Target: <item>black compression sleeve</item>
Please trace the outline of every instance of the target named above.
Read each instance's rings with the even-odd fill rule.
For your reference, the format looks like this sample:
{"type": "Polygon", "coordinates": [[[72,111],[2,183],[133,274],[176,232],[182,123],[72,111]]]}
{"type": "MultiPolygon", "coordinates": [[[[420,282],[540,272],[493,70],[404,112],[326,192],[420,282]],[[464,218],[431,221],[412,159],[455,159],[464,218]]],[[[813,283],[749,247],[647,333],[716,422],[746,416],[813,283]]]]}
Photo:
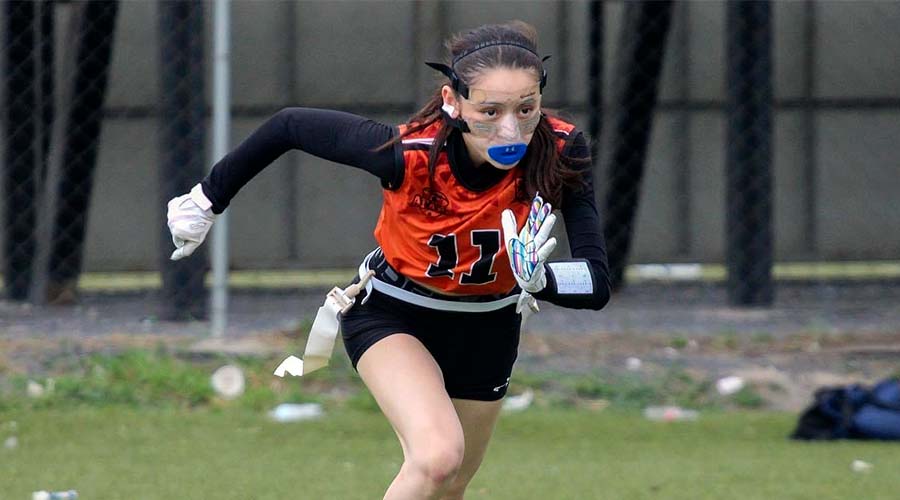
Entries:
{"type": "Polygon", "coordinates": [[[564,190],[561,211],[565,226],[572,257],[577,260],[587,261],[591,275],[593,292],[589,294],[560,294],[557,288],[557,281],[550,266],[545,267],[548,279],[546,288],[533,296],[539,299],[570,308],[602,309],[608,302],[610,297],[610,283],[606,249],[598,211],[594,197],[594,189],[589,147],[582,133],[578,132],[572,138],[562,153],[567,157],[584,160],[576,163],[576,168],[582,171],[585,184],[583,188],[568,188],[564,190]]]}
{"type": "Polygon", "coordinates": [[[398,145],[375,151],[380,146],[398,134],[397,128],[345,112],[307,108],[286,108],[270,118],[237,147],[220,160],[202,182],[204,192],[213,204],[212,210],[217,213],[224,211],[238,191],[257,174],[288,150],[297,149],[324,159],[366,170],[379,178],[385,188],[396,189],[402,181],[403,169],[402,148],[398,145]]]}

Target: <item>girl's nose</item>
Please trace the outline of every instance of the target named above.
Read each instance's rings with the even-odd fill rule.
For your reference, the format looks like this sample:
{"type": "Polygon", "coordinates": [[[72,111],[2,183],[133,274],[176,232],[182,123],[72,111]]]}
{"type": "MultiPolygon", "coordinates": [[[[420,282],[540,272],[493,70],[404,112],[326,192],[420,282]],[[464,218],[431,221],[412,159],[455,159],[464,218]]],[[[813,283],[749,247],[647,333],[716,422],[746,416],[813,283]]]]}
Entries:
{"type": "Polygon", "coordinates": [[[499,125],[498,130],[498,136],[503,139],[517,139],[519,136],[519,129],[518,125],[513,117],[505,117],[499,125]]]}

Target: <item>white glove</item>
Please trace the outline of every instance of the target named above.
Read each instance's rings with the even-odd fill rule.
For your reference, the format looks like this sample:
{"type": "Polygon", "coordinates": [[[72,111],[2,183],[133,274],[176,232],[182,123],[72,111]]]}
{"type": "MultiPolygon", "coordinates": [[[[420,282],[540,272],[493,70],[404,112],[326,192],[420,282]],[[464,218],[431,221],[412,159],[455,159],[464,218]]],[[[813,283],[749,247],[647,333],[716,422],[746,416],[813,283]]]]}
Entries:
{"type": "Polygon", "coordinates": [[[521,291],[517,303],[516,312],[521,315],[521,324],[524,325],[529,317],[534,314],[540,312],[540,310],[536,299],[526,291],[521,291]]]}
{"type": "Polygon", "coordinates": [[[513,212],[508,209],[503,211],[501,219],[507,250],[512,271],[517,282],[524,291],[531,293],[537,293],[546,287],[545,262],[556,246],[557,239],[549,237],[556,219],[555,215],[551,213],[553,207],[548,203],[544,203],[540,196],[536,195],[532,203],[532,209],[527,221],[521,232],[517,231],[517,224],[513,212]]]}
{"type": "Polygon", "coordinates": [[[168,224],[176,249],[171,256],[171,260],[177,260],[191,255],[195,250],[205,239],[217,216],[211,210],[212,204],[204,194],[199,183],[189,193],[172,199],[168,203],[168,211],[167,216],[168,224]]]}

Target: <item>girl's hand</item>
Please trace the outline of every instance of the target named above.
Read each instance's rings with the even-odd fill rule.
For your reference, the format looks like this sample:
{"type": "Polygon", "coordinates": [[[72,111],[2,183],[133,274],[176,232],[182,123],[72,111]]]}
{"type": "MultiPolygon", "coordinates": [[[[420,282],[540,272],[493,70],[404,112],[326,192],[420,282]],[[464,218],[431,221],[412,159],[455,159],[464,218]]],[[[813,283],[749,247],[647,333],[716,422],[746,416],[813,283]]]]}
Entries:
{"type": "Polygon", "coordinates": [[[171,256],[171,260],[177,260],[191,255],[194,251],[205,239],[217,216],[211,210],[211,203],[203,193],[201,186],[197,184],[190,193],[174,198],[168,202],[167,221],[176,249],[171,256]]]}
{"type": "Polygon", "coordinates": [[[507,208],[502,214],[501,219],[509,260],[513,274],[519,285],[522,289],[530,293],[536,293],[546,287],[546,278],[544,264],[556,246],[557,239],[549,237],[556,219],[555,215],[551,213],[552,207],[549,203],[545,204],[538,194],[532,204],[532,209],[527,222],[521,231],[517,231],[517,224],[513,212],[507,208]]]}

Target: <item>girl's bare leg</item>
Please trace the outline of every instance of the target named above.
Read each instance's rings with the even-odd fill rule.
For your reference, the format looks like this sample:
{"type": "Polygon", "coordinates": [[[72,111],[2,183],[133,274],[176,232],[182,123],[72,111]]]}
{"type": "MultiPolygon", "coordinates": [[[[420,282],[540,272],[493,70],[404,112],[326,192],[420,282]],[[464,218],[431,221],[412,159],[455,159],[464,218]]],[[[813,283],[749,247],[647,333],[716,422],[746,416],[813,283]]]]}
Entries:
{"type": "Polygon", "coordinates": [[[360,375],[399,437],[404,455],[404,463],[383,498],[390,500],[427,499],[440,498],[453,482],[462,465],[466,442],[457,412],[445,389],[440,369],[428,350],[413,336],[405,334],[394,334],[379,341],[366,351],[356,365],[360,375]]]}
{"type": "Polygon", "coordinates": [[[478,469],[484,457],[502,405],[502,400],[494,401],[482,401],[454,399],[452,401],[455,407],[462,426],[465,438],[465,455],[459,471],[442,498],[446,500],[462,500],[466,488],[478,469]]]}

